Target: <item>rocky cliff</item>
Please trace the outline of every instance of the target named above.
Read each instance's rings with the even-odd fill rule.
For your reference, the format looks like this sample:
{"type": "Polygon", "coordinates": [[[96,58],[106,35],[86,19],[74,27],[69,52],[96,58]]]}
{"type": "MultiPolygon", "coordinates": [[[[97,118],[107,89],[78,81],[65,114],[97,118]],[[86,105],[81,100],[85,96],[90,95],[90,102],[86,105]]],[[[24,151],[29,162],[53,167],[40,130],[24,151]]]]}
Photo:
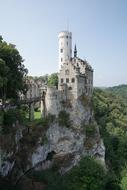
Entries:
{"type": "Polygon", "coordinates": [[[17,179],[27,171],[32,168],[36,170],[44,170],[53,167],[57,168],[60,173],[63,174],[69,170],[80,161],[81,157],[87,155],[94,156],[102,162],[104,163],[105,157],[105,149],[103,141],[100,137],[99,129],[94,119],[92,107],[90,99],[85,97],[81,97],[77,100],[62,102],[63,110],[56,119],[51,115],[41,121],[43,122],[35,126],[30,127],[22,126],[18,123],[12,126],[12,128],[9,134],[2,134],[1,132],[0,139],[0,173],[3,177],[7,176],[11,176],[12,179],[17,179]]]}

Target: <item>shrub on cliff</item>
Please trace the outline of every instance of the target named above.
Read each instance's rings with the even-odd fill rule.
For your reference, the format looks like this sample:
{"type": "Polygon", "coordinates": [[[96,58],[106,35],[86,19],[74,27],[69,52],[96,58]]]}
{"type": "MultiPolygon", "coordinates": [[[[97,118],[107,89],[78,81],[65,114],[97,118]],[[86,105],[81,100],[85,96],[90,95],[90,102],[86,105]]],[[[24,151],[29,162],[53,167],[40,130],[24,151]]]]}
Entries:
{"type": "Polygon", "coordinates": [[[63,110],[59,112],[58,118],[58,122],[60,126],[64,126],[68,128],[68,126],[69,128],[71,124],[70,117],[69,113],[68,113],[64,110],[63,110]]]}

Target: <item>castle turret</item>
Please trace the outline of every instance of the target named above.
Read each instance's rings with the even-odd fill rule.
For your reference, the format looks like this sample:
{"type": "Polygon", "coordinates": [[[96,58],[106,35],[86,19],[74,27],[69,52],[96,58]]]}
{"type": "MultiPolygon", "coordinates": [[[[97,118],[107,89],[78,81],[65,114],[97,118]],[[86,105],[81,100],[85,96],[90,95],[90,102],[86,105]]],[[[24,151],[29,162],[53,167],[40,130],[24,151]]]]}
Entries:
{"type": "Polygon", "coordinates": [[[62,65],[71,59],[72,55],[72,33],[67,31],[62,31],[64,32],[60,32],[58,37],[59,39],[59,70],[60,70],[62,65]]]}

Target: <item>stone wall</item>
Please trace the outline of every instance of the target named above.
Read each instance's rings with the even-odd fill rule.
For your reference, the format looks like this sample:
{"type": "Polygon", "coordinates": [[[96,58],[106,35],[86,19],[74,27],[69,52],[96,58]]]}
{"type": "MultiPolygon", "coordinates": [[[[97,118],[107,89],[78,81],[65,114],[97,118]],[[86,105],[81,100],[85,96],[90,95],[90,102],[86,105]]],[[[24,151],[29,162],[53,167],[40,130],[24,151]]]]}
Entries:
{"type": "Polygon", "coordinates": [[[50,112],[50,114],[55,115],[57,116],[59,112],[61,109],[60,100],[61,102],[61,92],[56,89],[55,87],[53,88],[54,87],[50,88],[52,87],[47,87],[46,97],[45,98],[46,110],[47,116],[50,112]]]}

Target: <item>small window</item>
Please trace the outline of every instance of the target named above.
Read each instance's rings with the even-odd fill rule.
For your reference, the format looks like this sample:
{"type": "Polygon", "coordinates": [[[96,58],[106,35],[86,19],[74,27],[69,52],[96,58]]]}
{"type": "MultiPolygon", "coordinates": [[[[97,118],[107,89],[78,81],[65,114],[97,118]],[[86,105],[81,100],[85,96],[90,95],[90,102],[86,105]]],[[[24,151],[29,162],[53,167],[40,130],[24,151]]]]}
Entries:
{"type": "Polygon", "coordinates": [[[67,45],[68,47],[68,43],[67,41],[67,45]]]}
{"type": "Polygon", "coordinates": [[[69,83],[69,78],[66,78],[66,83],[69,83]]]}
{"type": "Polygon", "coordinates": [[[64,78],[61,78],[61,82],[62,84],[64,80],[62,79],[64,78]]]}
{"type": "Polygon", "coordinates": [[[75,78],[72,78],[71,81],[73,84],[75,82],[75,78]]]}
{"type": "Polygon", "coordinates": [[[65,37],[68,38],[68,36],[65,37]]]}
{"type": "Polygon", "coordinates": [[[62,57],[61,59],[61,63],[63,61],[62,57]]]}
{"type": "Polygon", "coordinates": [[[63,53],[63,49],[61,49],[60,52],[63,53]]]}

